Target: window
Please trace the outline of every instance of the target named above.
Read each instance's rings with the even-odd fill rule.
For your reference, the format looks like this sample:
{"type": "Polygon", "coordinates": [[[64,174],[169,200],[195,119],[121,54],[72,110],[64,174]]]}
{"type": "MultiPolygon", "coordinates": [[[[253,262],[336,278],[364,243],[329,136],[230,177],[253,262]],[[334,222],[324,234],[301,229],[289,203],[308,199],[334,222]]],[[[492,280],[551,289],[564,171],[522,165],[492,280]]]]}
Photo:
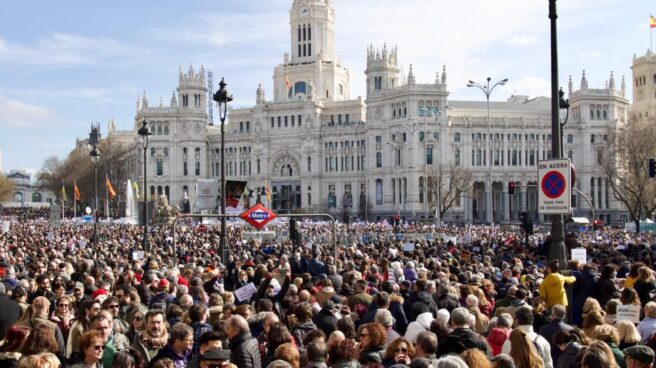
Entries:
{"type": "Polygon", "coordinates": [[[382,180],[377,178],[375,186],[376,190],[376,204],[378,205],[382,205],[383,203],[383,189],[382,180]]]}
{"type": "Polygon", "coordinates": [[[303,124],[302,123],[301,115],[298,115],[298,125],[299,127],[303,124]]]}
{"type": "Polygon", "coordinates": [[[168,156],[169,154],[169,148],[167,147],[165,147],[163,151],[165,156],[168,156]]]}
{"type": "Polygon", "coordinates": [[[169,135],[169,127],[170,126],[166,125],[164,127],[164,135],[169,135]]]}
{"type": "Polygon", "coordinates": [[[271,124],[271,128],[274,128],[275,126],[275,119],[276,118],[272,117],[270,119],[271,124]]]}
{"type": "Polygon", "coordinates": [[[311,156],[307,156],[307,171],[310,172],[312,171],[311,164],[311,156]]]}
{"type": "Polygon", "coordinates": [[[419,177],[419,201],[420,203],[424,203],[424,192],[425,190],[424,185],[425,187],[424,181],[424,177],[419,177]]]}
{"type": "Polygon", "coordinates": [[[162,127],[161,125],[157,125],[157,135],[161,135],[163,134],[162,127]]]}
{"type": "Polygon", "coordinates": [[[459,166],[460,164],[460,150],[458,149],[456,149],[454,153],[455,163],[456,166],[459,166]]]}
{"type": "Polygon", "coordinates": [[[572,144],[573,142],[573,135],[569,134],[567,136],[567,142],[568,144],[572,144]]]}
{"type": "Polygon", "coordinates": [[[376,152],[376,167],[378,168],[382,168],[382,153],[380,152],[376,152]]]}
{"type": "Polygon", "coordinates": [[[595,136],[593,133],[591,136],[591,143],[595,143],[595,136]]]}
{"type": "Polygon", "coordinates": [[[456,142],[460,142],[460,133],[455,133],[454,136],[454,141],[456,142]]]}
{"type": "Polygon", "coordinates": [[[433,163],[433,147],[426,147],[426,164],[428,165],[432,165],[433,163]]]}
{"type": "Polygon", "coordinates": [[[156,152],[156,148],[152,147],[151,150],[151,156],[154,156],[156,152]]]}
{"type": "Polygon", "coordinates": [[[424,141],[425,135],[423,131],[420,131],[419,134],[419,139],[420,143],[422,141],[424,141]]]}
{"type": "Polygon", "coordinates": [[[162,176],[163,174],[163,161],[159,160],[157,160],[156,163],[156,168],[157,176],[162,176]]]}
{"type": "Polygon", "coordinates": [[[187,162],[183,162],[183,175],[186,176],[188,175],[188,164],[187,162]]]}
{"type": "Polygon", "coordinates": [[[382,136],[376,136],[375,140],[377,144],[381,144],[382,142],[382,136]]]}
{"type": "Polygon", "coordinates": [[[200,162],[196,162],[195,165],[195,175],[198,176],[200,175],[200,162]]]}

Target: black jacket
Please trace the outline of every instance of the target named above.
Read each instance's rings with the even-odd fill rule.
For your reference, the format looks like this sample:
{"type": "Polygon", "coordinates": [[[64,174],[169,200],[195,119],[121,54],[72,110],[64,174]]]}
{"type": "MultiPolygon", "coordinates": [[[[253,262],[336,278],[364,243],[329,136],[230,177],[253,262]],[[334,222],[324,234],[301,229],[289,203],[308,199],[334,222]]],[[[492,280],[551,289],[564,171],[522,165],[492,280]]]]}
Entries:
{"type": "Polygon", "coordinates": [[[10,299],[4,295],[0,295],[0,311],[3,311],[0,314],[0,336],[4,337],[8,329],[15,324],[22,314],[22,310],[20,306],[14,301],[10,299]]]}
{"type": "Polygon", "coordinates": [[[253,338],[250,332],[246,331],[239,334],[229,341],[231,353],[231,357],[230,362],[240,368],[262,368],[260,353],[258,346],[257,340],[253,338]]]}
{"type": "Polygon", "coordinates": [[[334,331],[336,330],[337,318],[332,314],[330,310],[323,308],[318,313],[314,315],[312,319],[315,325],[320,329],[328,336],[334,331]]]}
{"type": "Polygon", "coordinates": [[[444,338],[443,342],[439,344],[436,356],[440,357],[452,353],[459,354],[468,349],[472,348],[476,348],[482,351],[487,355],[490,356],[489,348],[486,342],[479,337],[473,330],[466,328],[456,328],[444,338]]]}
{"type": "Polygon", "coordinates": [[[567,345],[565,349],[560,355],[557,361],[554,366],[556,368],[574,368],[578,367],[576,360],[578,353],[584,348],[577,342],[572,342],[567,345]]]}

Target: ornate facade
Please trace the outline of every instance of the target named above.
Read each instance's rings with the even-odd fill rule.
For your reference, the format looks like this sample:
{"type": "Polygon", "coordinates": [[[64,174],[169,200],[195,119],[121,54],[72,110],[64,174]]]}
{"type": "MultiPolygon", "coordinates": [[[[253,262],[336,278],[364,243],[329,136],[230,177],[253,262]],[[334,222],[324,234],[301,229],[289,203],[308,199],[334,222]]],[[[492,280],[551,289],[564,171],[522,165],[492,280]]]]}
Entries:
{"type": "MultiPolygon", "coordinates": [[[[111,130],[108,137],[135,146],[134,158],[127,164],[134,168],[133,178],[141,182],[143,173],[137,131],[144,119],[150,123],[152,131],[148,154],[148,191],[152,194],[165,193],[174,204],[180,204],[187,192],[190,196],[197,179],[220,178],[220,157],[225,154],[227,179],[246,180],[250,188],[266,186],[272,191],[270,207],[276,211],[330,212],[373,220],[397,213],[408,219],[434,220],[441,192],[435,190],[437,173],[449,167],[457,167],[471,173],[471,189],[460,191],[443,220],[462,222],[482,222],[485,218],[485,196],[488,168],[492,164],[493,215],[495,222],[519,220],[519,211],[527,210],[537,221],[537,161],[551,157],[550,99],[544,97],[512,96],[504,102],[491,102],[489,127],[485,101],[450,101],[446,66],[440,67],[433,81],[416,82],[411,64],[407,75],[401,74],[397,47],[367,48],[366,99],[352,97],[350,91],[350,72],[334,54],[335,14],[331,0],[294,0],[290,13],[290,51],[273,70],[273,98],[268,100],[261,85],[255,90],[256,104],[250,108],[229,109],[225,153],[220,150],[220,126],[208,124],[208,93],[205,69],[179,71],[178,86],[167,105],[151,106],[145,93],[138,102],[134,128],[130,133],[111,130]],[[517,182],[517,192],[513,197],[508,194],[508,181],[517,182]]],[[[605,142],[611,129],[627,120],[629,102],[626,98],[624,80],[618,90],[612,72],[605,88],[589,88],[584,71],[578,89],[569,82],[570,114],[563,133],[563,150],[577,168],[577,188],[590,199],[598,217],[613,222],[622,220],[622,207],[613,197],[602,169],[605,142]]],[[[590,216],[591,212],[583,196],[578,194],[575,202],[577,214],[590,216]]]]}

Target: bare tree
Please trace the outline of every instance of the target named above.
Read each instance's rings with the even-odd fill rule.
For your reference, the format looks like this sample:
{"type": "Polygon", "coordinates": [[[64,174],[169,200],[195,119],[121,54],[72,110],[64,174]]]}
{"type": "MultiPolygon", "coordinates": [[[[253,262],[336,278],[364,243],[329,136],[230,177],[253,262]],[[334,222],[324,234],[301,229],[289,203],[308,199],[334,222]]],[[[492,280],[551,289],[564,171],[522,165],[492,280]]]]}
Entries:
{"type": "Polygon", "coordinates": [[[446,165],[433,165],[432,169],[428,171],[427,190],[429,195],[428,202],[431,206],[436,207],[438,211],[440,220],[460,199],[461,193],[471,191],[473,182],[473,175],[471,170],[455,164],[450,164],[446,165]]]}
{"type": "Polygon", "coordinates": [[[0,174],[0,202],[2,202],[6,201],[10,199],[12,195],[14,187],[14,183],[1,173],[0,174]]]}
{"type": "Polygon", "coordinates": [[[606,159],[603,167],[613,190],[614,197],[625,205],[631,219],[636,224],[636,232],[640,232],[640,220],[650,215],[656,208],[656,182],[648,176],[648,160],[656,155],[656,128],[654,119],[640,121],[633,116],[625,126],[619,126],[613,130],[609,136],[606,159]]]}

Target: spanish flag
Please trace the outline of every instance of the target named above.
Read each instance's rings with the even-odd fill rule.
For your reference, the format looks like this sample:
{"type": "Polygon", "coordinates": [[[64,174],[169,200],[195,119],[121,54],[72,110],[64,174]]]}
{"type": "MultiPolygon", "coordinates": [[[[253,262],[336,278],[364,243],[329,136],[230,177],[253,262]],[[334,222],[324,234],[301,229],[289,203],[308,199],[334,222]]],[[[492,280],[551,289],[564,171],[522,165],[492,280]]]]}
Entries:
{"type": "Polygon", "coordinates": [[[74,183],[74,197],[76,201],[80,201],[81,200],[81,196],[78,186],[77,188],[76,180],[74,183]]]}
{"type": "Polygon", "coordinates": [[[650,15],[650,28],[656,28],[656,17],[655,17],[652,15],[650,15]]]}
{"type": "Polygon", "coordinates": [[[116,193],[107,175],[106,176],[106,183],[108,194],[111,199],[115,199],[116,195],[116,193]]]}

